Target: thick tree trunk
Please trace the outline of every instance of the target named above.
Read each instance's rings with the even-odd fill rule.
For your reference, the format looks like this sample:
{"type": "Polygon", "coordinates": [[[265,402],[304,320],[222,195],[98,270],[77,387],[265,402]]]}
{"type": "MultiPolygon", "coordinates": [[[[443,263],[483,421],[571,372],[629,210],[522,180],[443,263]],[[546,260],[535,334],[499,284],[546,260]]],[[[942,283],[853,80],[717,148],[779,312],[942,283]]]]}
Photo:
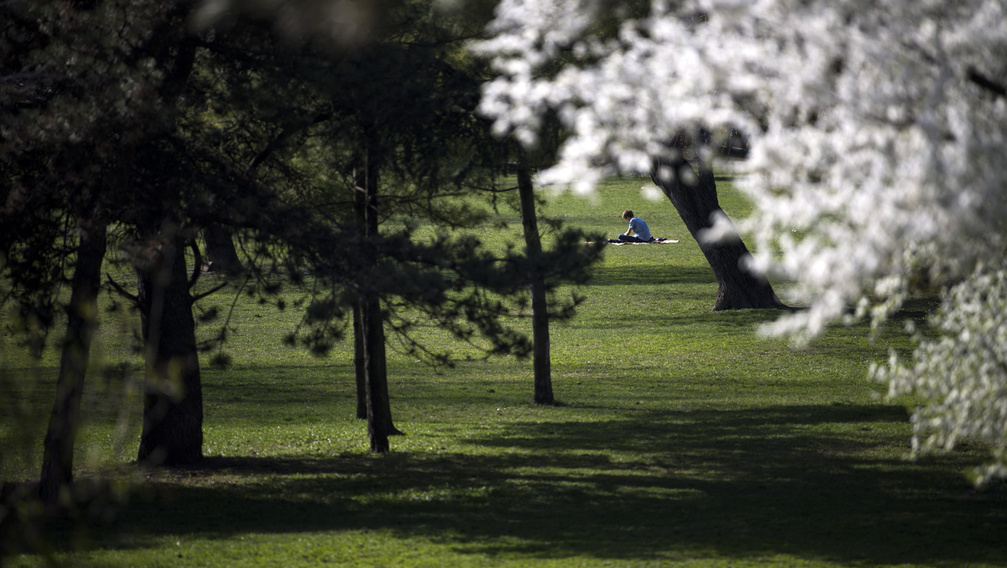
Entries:
{"type": "Polygon", "coordinates": [[[47,507],[59,506],[61,488],[70,484],[73,479],[73,454],[77,431],[79,426],[81,401],[92,340],[98,325],[98,309],[97,304],[102,262],[106,251],[106,228],[103,223],[84,227],[78,246],[75,270],[71,283],[71,297],[67,312],[66,336],[63,342],[60,369],[56,387],[56,394],[44,443],[44,452],[40,480],[40,498],[47,507]]]}
{"type": "Polygon", "coordinates": [[[712,226],[711,216],[715,213],[723,214],[718,202],[713,172],[701,163],[698,174],[691,164],[682,157],[670,163],[657,164],[652,179],[663,191],[675,207],[690,233],[698,242],[718,282],[718,293],[713,310],[785,308],[776,296],[770,283],[746,270],[741,264],[749,255],[747,248],[740,239],[731,242],[707,244],[698,238],[699,232],[712,226]]]}
{"type": "MultiPolygon", "coordinates": [[[[201,459],[203,438],[202,430],[203,410],[200,371],[195,336],[195,326],[185,258],[185,240],[171,230],[168,235],[149,234],[147,243],[158,243],[150,253],[147,265],[137,270],[138,282],[137,300],[140,310],[146,369],[142,427],[138,458],[139,463],[151,465],[177,465],[193,463],[201,459]]],[[[182,94],[194,68],[198,43],[195,36],[187,36],[178,47],[173,65],[165,78],[161,96],[166,100],[173,100],[182,94]]],[[[156,216],[158,208],[150,212],[156,216]]]]}
{"type": "Polygon", "coordinates": [[[517,172],[518,189],[520,198],[523,229],[526,245],[526,252],[531,261],[532,271],[529,276],[532,312],[534,386],[534,402],[538,404],[555,404],[552,386],[548,306],[544,280],[537,263],[542,251],[540,237],[538,232],[534,198],[534,191],[530,168],[526,161],[522,159],[517,172]]]}
{"type": "Polygon", "coordinates": [[[236,274],[243,271],[243,267],[239,258],[230,233],[218,224],[210,224],[204,228],[203,235],[206,247],[206,258],[208,271],[226,274],[236,274]]]}
{"type": "Polygon", "coordinates": [[[184,252],[184,241],[179,238],[167,239],[150,269],[139,271],[139,295],[147,371],[142,430],[138,459],[140,463],[156,465],[178,465],[196,462],[202,458],[202,429],[203,409],[200,371],[195,336],[195,327],[184,252]]]}

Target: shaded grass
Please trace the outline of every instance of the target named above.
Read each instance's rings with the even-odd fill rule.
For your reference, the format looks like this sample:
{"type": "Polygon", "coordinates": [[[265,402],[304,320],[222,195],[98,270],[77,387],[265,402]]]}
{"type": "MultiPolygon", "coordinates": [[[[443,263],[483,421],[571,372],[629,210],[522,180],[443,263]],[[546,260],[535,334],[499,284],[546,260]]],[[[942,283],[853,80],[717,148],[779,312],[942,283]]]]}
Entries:
{"type": "MultiPolygon", "coordinates": [[[[689,561],[756,565],[762,563],[857,564],[1002,565],[1003,494],[973,492],[956,471],[961,462],[952,458],[910,464],[893,455],[887,428],[904,423],[905,412],[885,405],[810,404],[729,410],[624,409],[621,418],[584,420],[584,414],[612,407],[564,407],[548,413],[530,407],[480,427],[455,423],[468,433],[457,435],[412,430],[409,436],[451,438],[456,448],[415,449],[379,457],[354,454],[214,457],[200,467],[153,473],[122,515],[85,558],[115,566],[111,553],[135,552],[130,561],[165,554],[180,565],[201,565],[191,555],[213,550],[213,558],[250,561],[244,546],[292,549],[303,555],[292,564],[315,565],[308,551],[347,565],[404,565],[415,560],[394,543],[408,542],[431,556],[418,564],[520,565],[551,561],[576,565],[669,565],[689,561]],[[357,539],[368,555],[343,557],[357,539]]],[[[283,558],[270,551],[270,562],[283,558]]]]}
{"type": "Polygon", "coordinates": [[[164,533],[205,538],[227,539],[247,533],[289,534],[324,531],[385,531],[395,538],[432,540],[464,554],[645,560],[697,554],[741,559],[786,554],[835,562],[861,561],[887,563],[950,561],[996,561],[1001,542],[992,524],[1003,526],[1003,511],[990,511],[985,499],[966,498],[944,504],[948,514],[931,517],[936,486],[963,489],[960,478],[932,476],[932,467],[909,467],[898,461],[851,458],[874,444],[855,435],[816,436],[814,426],[832,422],[859,426],[904,419],[886,408],[811,406],[746,411],[670,413],[651,410],[629,419],[592,423],[617,442],[602,443],[577,422],[518,423],[492,436],[471,439],[470,443],[492,450],[488,455],[450,453],[434,456],[399,454],[376,460],[362,460],[354,457],[313,459],[253,458],[211,459],[204,468],[176,473],[184,474],[276,479],[267,485],[207,487],[167,479],[151,483],[122,523],[140,539],[164,533]],[[949,546],[949,535],[964,529],[973,534],[970,547],[949,546]],[[764,439],[756,448],[748,439],[754,435],[764,439]],[[179,505],[164,509],[166,498],[179,505]]]}
{"type": "MultiPolygon", "coordinates": [[[[680,244],[609,247],[576,319],[553,327],[554,386],[561,407],[533,405],[530,361],[462,361],[453,369],[433,370],[402,354],[390,353],[390,392],[397,426],[405,431],[387,456],[368,455],[364,423],[353,418],[355,403],[349,345],[340,345],[330,358],[319,360],[277,345],[297,314],[242,304],[231,346],[236,365],[227,371],[204,369],[206,461],[194,468],[136,471],[127,463],[135,451],[135,427],[115,433],[109,423],[120,406],[113,387],[88,391],[90,426],[81,449],[107,446],[117,435],[127,440],[122,450],[86,466],[85,473],[122,473],[136,483],[128,505],[102,524],[52,526],[52,559],[73,566],[742,566],[1007,565],[1007,496],[1002,485],[976,492],[962,473],[982,457],[981,448],[967,448],[944,457],[905,461],[910,429],[904,407],[883,402],[865,380],[867,365],[908,344],[892,327],[871,338],[863,327],[843,328],[799,351],[783,340],[760,338],[754,329],[780,314],[762,311],[710,312],[717,285],[668,203],[650,205],[634,201],[641,179],[608,184],[595,206],[568,196],[554,198],[548,206],[582,227],[622,229],[620,210],[633,207],[661,235],[680,239],[680,244]]],[[[732,217],[744,214],[744,202],[722,185],[722,202],[732,217]]],[[[24,398],[45,407],[47,387],[44,380],[24,398]]],[[[41,556],[11,558],[12,566],[38,565],[41,556]]],[[[908,310],[907,317],[922,317],[927,305],[908,310]]]]}

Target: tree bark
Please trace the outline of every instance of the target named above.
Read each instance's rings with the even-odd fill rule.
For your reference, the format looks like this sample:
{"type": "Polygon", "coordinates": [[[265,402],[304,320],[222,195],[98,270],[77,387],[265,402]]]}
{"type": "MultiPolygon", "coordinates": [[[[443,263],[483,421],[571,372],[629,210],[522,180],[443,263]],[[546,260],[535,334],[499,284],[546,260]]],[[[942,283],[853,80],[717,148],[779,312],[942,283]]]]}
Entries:
{"type": "MultiPolygon", "coordinates": [[[[358,301],[355,312],[355,331],[359,333],[359,353],[355,353],[355,366],[364,376],[357,375],[357,385],[364,385],[364,400],[371,448],[372,452],[381,453],[389,450],[388,436],[402,434],[393,424],[387,385],[387,373],[384,328],[379,296],[372,286],[371,275],[367,274],[377,263],[376,251],[368,241],[378,238],[378,186],[380,157],[374,141],[368,141],[365,151],[363,168],[356,171],[355,204],[357,208],[358,232],[364,243],[362,251],[365,260],[363,277],[358,279],[360,285],[358,301]]],[[[355,337],[355,349],[358,344],[355,337]]]]}
{"type": "Polygon", "coordinates": [[[356,419],[368,419],[366,391],[367,393],[367,385],[366,381],[367,375],[365,361],[364,340],[363,336],[364,330],[362,321],[364,314],[362,303],[358,301],[353,310],[354,354],[354,363],[356,394],[356,419]]]}
{"type": "Polygon", "coordinates": [[[517,177],[526,250],[532,268],[528,276],[531,297],[533,342],[534,402],[538,404],[550,405],[555,404],[551,378],[551,361],[548,306],[544,279],[538,265],[542,250],[537,224],[533,186],[530,168],[526,160],[522,159],[518,167],[517,177]]]}
{"type": "Polygon", "coordinates": [[[57,507],[60,503],[60,490],[73,481],[73,453],[80,421],[81,401],[92,341],[98,325],[98,295],[102,262],[106,251],[106,226],[102,224],[86,224],[80,237],[74,274],[71,283],[71,298],[68,306],[66,335],[63,342],[59,376],[57,380],[55,401],[51,412],[45,441],[39,489],[42,502],[48,507],[57,507]]]}
{"type": "Polygon", "coordinates": [[[206,246],[207,267],[209,271],[226,274],[236,274],[243,271],[243,267],[236,250],[230,232],[214,222],[203,229],[203,235],[206,246]]]}
{"type": "MultiPolygon", "coordinates": [[[[203,411],[201,381],[192,311],[192,299],[185,258],[185,239],[174,231],[165,233],[149,233],[144,236],[151,249],[145,266],[138,268],[138,290],[137,299],[140,310],[146,369],[143,409],[143,421],[137,462],[150,465],[182,465],[196,462],[202,458],[202,429],[203,411]]],[[[186,35],[180,42],[160,93],[164,101],[175,101],[184,91],[195,66],[198,43],[195,36],[186,35]]],[[[160,207],[151,207],[150,214],[159,215],[160,207]]],[[[146,227],[161,226],[140,224],[141,233],[146,227]]]]}
{"type": "Polygon", "coordinates": [[[195,335],[195,328],[184,253],[184,240],[178,237],[166,238],[160,250],[154,253],[153,266],[139,272],[139,298],[147,367],[142,430],[138,459],[140,463],[155,465],[179,465],[192,463],[202,459],[202,429],[203,411],[201,381],[195,335]]]}
{"type": "MultiPolygon", "coordinates": [[[[361,296],[353,308],[354,354],[354,364],[356,391],[356,418],[368,420],[367,387],[367,370],[365,362],[365,347],[363,322],[364,314],[364,304],[361,296]]],[[[359,168],[354,172],[355,182],[353,194],[355,226],[357,235],[362,242],[366,240],[367,230],[367,168],[359,168]]]]}
{"type": "Polygon", "coordinates": [[[383,324],[379,301],[372,297],[363,300],[362,319],[361,323],[364,346],[364,364],[366,371],[366,401],[368,432],[371,452],[380,453],[389,451],[389,436],[397,432],[392,424],[387,386],[386,361],[385,362],[383,324]]]}
{"type": "Polygon", "coordinates": [[[717,311],[739,309],[769,309],[786,307],[777,297],[768,281],[753,274],[742,266],[742,262],[751,255],[741,239],[720,243],[704,243],[698,236],[700,232],[712,226],[711,215],[724,213],[719,205],[713,172],[700,161],[698,173],[684,157],[667,163],[657,163],[652,176],[653,181],[665,194],[675,207],[690,233],[695,238],[715,275],[718,285],[718,293],[713,309],[717,311]]]}

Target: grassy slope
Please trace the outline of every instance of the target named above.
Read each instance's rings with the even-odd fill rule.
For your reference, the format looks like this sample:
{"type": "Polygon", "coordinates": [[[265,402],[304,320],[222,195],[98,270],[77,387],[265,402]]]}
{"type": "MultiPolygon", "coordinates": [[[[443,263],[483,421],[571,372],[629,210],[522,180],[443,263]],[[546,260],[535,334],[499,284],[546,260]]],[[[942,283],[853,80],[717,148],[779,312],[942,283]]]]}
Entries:
{"type": "MultiPolygon", "coordinates": [[[[637,191],[643,180],[608,183],[597,205],[569,196],[552,199],[546,212],[613,235],[625,229],[618,215],[628,206],[647,221],[656,235],[680,239],[679,245],[611,246],[576,320],[553,328],[554,389],[564,406],[546,409],[532,405],[530,361],[467,362],[439,373],[396,354],[389,360],[394,417],[407,436],[394,439],[391,455],[367,455],[364,424],[352,418],[354,403],[349,353],[344,347],[329,360],[317,360],[276,345],[292,318],[252,304],[239,306],[234,369],[204,371],[207,464],[199,468],[148,473],[128,506],[106,525],[90,527],[84,552],[69,552],[69,539],[58,548],[56,558],[76,566],[664,566],[1007,565],[1007,498],[1001,488],[975,493],[961,474],[979,456],[968,452],[912,463],[903,460],[910,432],[905,409],[880,402],[864,378],[870,361],[882,360],[889,346],[906,347],[893,332],[870,342],[862,328],[842,329],[799,352],[781,341],[760,339],[752,330],[771,313],[710,313],[716,287],[704,260],[668,202],[642,202],[637,191]]],[[[722,205],[733,217],[744,215],[746,205],[722,183],[722,205]]],[[[89,430],[90,448],[105,448],[116,436],[100,423],[89,430]]],[[[136,450],[134,433],[123,449],[105,460],[121,464],[136,450]]],[[[93,415],[113,416],[96,391],[88,401],[93,415]]],[[[116,353],[120,342],[107,330],[107,352],[116,353]]],[[[13,565],[34,565],[39,557],[21,557],[13,565]]]]}

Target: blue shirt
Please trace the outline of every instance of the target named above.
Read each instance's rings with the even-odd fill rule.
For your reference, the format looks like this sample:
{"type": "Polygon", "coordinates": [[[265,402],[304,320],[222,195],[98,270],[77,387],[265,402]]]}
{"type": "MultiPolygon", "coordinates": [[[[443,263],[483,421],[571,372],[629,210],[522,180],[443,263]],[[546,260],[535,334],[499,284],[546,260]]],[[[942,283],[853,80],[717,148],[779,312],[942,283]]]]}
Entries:
{"type": "Polygon", "coordinates": [[[640,239],[650,241],[652,237],[647,225],[641,218],[634,217],[629,220],[629,230],[640,239]]]}

